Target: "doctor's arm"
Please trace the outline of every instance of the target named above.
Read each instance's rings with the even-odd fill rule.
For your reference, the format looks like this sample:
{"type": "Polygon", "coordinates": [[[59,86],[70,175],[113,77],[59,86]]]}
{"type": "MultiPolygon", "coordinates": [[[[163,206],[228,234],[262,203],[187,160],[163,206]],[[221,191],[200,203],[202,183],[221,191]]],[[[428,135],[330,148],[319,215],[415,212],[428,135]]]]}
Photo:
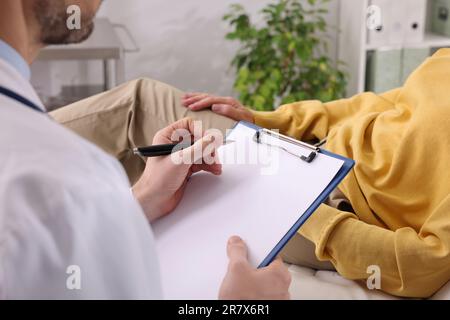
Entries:
{"type": "Polygon", "coordinates": [[[155,259],[156,253],[150,244],[152,237],[148,224],[139,206],[132,198],[126,184],[119,188],[106,182],[91,180],[83,184],[82,179],[72,182],[60,177],[58,171],[51,176],[47,173],[40,174],[40,164],[21,172],[21,176],[13,181],[7,181],[8,187],[4,194],[4,199],[10,200],[0,202],[0,210],[8,214],[2,226],[0,250],[0,298],[11,299],[66,299],[70,300],[87,299],[160,299],[159,274],[155,259]]]}
{"type": "MultiPolygon", "coordinates": [[[[169,214],[177,207],[182,197],[190,176],[199,171],[206,171],[219,176],[222,171],[221,165],[213,155],[223,139],[222,134],[218,131],[216,136],[211,140],[212,135],[207,135],[202,139],[195,143],[193,147],[184,150],[174,155],[193,161],[187,161],[177,165],[171,156],[149,159],[143,176],[133,188],[133,192],[141,205],[149,220],[153,221],[169,214]],[[201,155],[204,159],[196,159],[195,155],[201,155]]],[[[291,280],[289,271],[279,258],[266,268],[260,269],[253,268],[248,260],[246,244],[238,237],[232,237],[227,244],[227,252],[229,259],[229,266],[219,293],[219,299],[230,300],[241,299],[245,300],[264,299],[272,300],[289,299],[289,287],[291,280]]],[[[194,121],[190,119],[183,119],[157,133],[154,139],[154,144],[162,144],[173,143],[173,137],[180,136],[173,134],[180,130],[193,135],[194,131],[194,121]]]]}
{"type": "MultiPolygon", "coordinates": [[[[151,158],[147,160],[146,167],[143,174],[136,184],[132,188],[133,194],[140,204],[150,222],[152,222],[172,212],[177,206],[182,198],[189,179],[193,174],[201,171],[205,171],[215,175],[220,175],[222,171],[222,166],[214,155],[216,150],[221,144],[223,137],[215,135],[204,135],[202,132],[202,138],[196,142],[192,147],[179,151],[171,156],[151,158]]],[[[178,138],[183,137],[193,141],[195,129],[193,120],[189,118],[185,118],[158,132],[155,136],[153,143],[155,145],[171,144],[180,142],[178,138]]]]}

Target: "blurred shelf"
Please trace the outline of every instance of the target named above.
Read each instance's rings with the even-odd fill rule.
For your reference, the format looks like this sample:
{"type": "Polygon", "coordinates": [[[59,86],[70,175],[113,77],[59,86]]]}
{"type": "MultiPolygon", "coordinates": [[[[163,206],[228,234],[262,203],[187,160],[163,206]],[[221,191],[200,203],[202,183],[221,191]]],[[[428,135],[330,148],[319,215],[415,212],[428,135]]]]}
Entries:
{"type": "Polygon", "coordinates": [[[386,50],[402,48],[427,48],[446,47],[450,47],[450,37],[445,36],[432,33],[426,33],[424,40],[422,42],[414,43],[407,43],[392,45],[366,45],[366,51],[377,50],[386,50]]]}
{"type": "Polygon", "coordinates": [[[125,73],[124,48],[116,31],[117,28],[106,18],[99,18],[95,20],[95,27],[90,37],[85,41],[79,44],[63,45],[56,45],[47,47],[42,50],[38,56],[37,60],[44,61],[58,61],[67,60],[78,61],[93,60],[102,61],[103,65],[104,91],[108,90],[124,82],[125,73]]]}
{"type": "MultiPolygon", "coordinates": [[[[432,11],[433,0],[424,0],[426,5],[425,12],[425,35],[422,41],[412,42],[408,43],[408,40],[398,44],[370,44],[370,35],[367,26],[368,20],[368,9],[371,4],[376,3],[372,0],[340,0],[339,19],[339,25],[340,35],[338,41],[338,60],[343,62],[346,66],[346,70],[349,75],[347,89],[347,95],[350,96],[363,92],[367,89],[366,84],[368,70],[367,69],[368,59],[371,53],[375,51],[402,49],[429,49],[431,55],[436,49],[450,47],[450,37],[432,33],[432,11]]],[[[402,16],[398,17],[399,21],[406,21],[412,12],[401,12],[402,16]]],[[[397,11],[393,3],[397,3],[397,1],[386,2],[386,5],[392,6],[392,13],[397,11]]],[[[411,4],[408,10],[416,10],[416,8],[411,4]]],[[[422,3],[418,0],[410,3],[422,3]]],[[[414,15],[418,12],[414,11],[414,15]]]]}

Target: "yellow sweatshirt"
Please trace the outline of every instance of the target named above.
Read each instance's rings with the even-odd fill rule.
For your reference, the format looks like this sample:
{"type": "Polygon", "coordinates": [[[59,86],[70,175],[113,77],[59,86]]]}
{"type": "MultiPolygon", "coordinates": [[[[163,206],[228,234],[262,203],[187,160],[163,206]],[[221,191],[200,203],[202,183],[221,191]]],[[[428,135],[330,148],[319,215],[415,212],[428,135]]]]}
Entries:
{"type": "Polygon", "coordinates": [[[339,187],[351,203],[357,215],[351,214],[323,205],[317,211],[300,230],[301,234],[316,244],[316,254],[320,260],[330,260],[343,277],[356,280],[369,278],[368,267],[377,265],[381,271],[381,290],[395,295],[409,297],[430,297],[450,280],[450,49],[442,49],[427,61],[413,73],[402,88],[380,95],[365,93],[349,99],[326,103],[315,101],[300,102],[283,106],[274,112],[254,112],[256,124],[269,129],[279,129],[283,133],[302,140],[324,139],[328,137],[327,150],[356,160],[355,168],[339,187]]]}

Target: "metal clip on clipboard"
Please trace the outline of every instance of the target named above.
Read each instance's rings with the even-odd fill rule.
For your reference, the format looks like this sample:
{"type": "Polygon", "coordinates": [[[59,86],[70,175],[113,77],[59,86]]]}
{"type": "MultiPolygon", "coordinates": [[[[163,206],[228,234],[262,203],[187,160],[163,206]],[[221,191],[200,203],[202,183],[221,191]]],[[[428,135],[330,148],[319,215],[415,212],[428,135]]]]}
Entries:
{"type": "Polygon", "coordinates": [[[306,143],[302,142],[281,134],[265,129],[261,129],[256,132],[254,137],[254,141],[259,144],[264,144],[273,147],[277,147],[286,152],[294,156],[299,158],[303,161],[308,163],[312,163],[317,156],[320,151],[320,148],[306,143]],[[281,146],[272,145],[272,144],[264,142],[262,140],[263,135],[267,135],[281,140],[285,142],[291,143],[297,146],[311,150],[311,152],[309,156],[298,155],[291,151],[281,146]]]}

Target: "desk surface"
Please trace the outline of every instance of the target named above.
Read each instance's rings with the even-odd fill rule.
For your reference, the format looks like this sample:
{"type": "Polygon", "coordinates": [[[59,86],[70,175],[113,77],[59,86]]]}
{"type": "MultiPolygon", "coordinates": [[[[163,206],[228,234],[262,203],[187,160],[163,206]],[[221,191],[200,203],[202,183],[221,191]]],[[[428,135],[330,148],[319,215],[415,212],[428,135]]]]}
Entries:
{"type": "Polygon", "coordinates": [[[50,46],[42,50],[38,56],[38,60],[107,60],[112,59],[116,60],[122,58],[123,51],[123,47],[114,27],[108,19],[104,18],[99,18],[95,20],[95,28],[90,38],[84,42],[79,44],[50,46]]]}

